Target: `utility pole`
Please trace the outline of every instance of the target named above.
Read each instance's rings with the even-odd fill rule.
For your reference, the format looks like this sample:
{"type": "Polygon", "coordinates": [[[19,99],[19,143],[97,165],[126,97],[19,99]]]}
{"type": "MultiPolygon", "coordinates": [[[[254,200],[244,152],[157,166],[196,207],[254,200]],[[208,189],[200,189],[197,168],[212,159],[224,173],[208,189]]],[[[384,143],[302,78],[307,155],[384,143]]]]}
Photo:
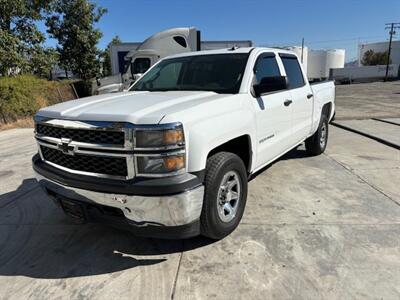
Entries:
{"type": "Polygon", "coordinates": [[[396,34],[395,29],[400,28],[400,23],[395,23],[391,22],[393,23],[386,23],[385,26],[386,26],[385,29],[390,29],[389,33],[390,35],[389,45],[388,52],[386,68],[385,81],[387,81],[388,75],[389,66],[390,60],[391,51],[391,47],[393,36],[394,35],[396,34]]]}
{"type": "Polygon", "coordinates": [[[304,36],[302,39],[301,54],[301,63],[303,63],[303,59],[304,53],[303,55],[304,49],[304,36]]]}

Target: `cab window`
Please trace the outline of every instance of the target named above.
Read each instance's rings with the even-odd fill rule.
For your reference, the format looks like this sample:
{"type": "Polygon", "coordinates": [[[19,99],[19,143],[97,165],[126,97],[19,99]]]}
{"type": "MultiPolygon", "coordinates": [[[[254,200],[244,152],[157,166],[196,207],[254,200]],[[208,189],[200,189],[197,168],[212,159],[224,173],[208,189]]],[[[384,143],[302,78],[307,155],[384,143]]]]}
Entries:
{"type": "Polygon", "coordinates": [[[181,36],[174,36],[173,38],[175,41],[177,43],[182,46],[182,47],[187,48],[187,44],[185,38],[181,36]]]}
{"type": "Polygon", "coordinates": [[[267,77],[272,77],[281,76],[280,72],[279,67],[276,60],[275,55],[271,54],[266,54],[268,55],[261,55],[257,60],[257,62],[254,70],[257,83],[260,83],[262,78],[267,77]]]}
{"type": "Polygon", "coordinates": [[[136,58],[132,64],[132,74],[142,74],[146,72],[150,67],[151,63],[150,58],[136,58]]]}
{"type": "Polygon", "coordinates": [[[305,85],[305,83],[301,69],[298,60],[295,56],[291,56],[281,55],[282,62],[284,66],[288,80],[290,89],[293,89],[301,87],[305,85]]]}

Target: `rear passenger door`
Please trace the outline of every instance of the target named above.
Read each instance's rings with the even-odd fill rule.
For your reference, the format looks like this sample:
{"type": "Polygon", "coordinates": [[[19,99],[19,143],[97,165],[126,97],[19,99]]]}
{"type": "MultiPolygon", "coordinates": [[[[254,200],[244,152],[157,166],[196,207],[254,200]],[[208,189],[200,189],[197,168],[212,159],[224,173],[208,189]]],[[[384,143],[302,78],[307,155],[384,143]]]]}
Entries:
{"type": "MultiPolygon", "coordinates": [[[[292,106],[285,104],[291,97],[289,90],[281,90],[264,94],[254,100],[253,105],[256,113],[257,135],[257,167],[264,165],[284,152],[291,144],[291,126],[292,106]]],[[[263,53],[258,56],[255,64],[254,71],[253,84],[258,83],[265,77],[270,77],[281,76],[281,70],[278,65],[276,57],[274,53],[263,53]]]]}
{"type": "Polygon", "coordinates": [[[295,55],[287,54],[280,54],[281,59],[286,73],[287,78],[292,101],[292,132],[293,136],[292,139],[295,143],[301,141],[308,136],[311,131],[312,123],[313,101],[312,91],[304,76],[297,57],[295,55]]]}

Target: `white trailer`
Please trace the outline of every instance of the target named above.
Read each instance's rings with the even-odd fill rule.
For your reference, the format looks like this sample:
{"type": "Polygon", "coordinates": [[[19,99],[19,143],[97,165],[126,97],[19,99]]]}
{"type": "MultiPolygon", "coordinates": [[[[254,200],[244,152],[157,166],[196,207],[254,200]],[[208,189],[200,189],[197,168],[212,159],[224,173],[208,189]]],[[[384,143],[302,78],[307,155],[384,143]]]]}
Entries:
{"type": "MultiPolygon", "coordinates": [[[[343,68],[335,68],[331,69],[330,75],[330,79],[334,80],[338,83],[364,82],[369,82],[384,79],[386,74],[386,65],[378,65],[374,66],[349,67],[343,68]]],[[[400,74],[400,64],[390,64],[389,67],[388,78],[393,79],[399,78],[400,74]]]]}

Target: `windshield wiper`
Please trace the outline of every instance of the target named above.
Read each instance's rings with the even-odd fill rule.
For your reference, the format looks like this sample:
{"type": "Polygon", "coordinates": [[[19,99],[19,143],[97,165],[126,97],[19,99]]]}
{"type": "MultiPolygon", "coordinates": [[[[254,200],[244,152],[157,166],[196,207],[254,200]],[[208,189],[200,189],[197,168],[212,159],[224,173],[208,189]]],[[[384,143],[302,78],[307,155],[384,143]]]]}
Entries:
{"type": "Polygon", "coordinates": [[[195,88],[158,88],[156,89],[151,89],[135,90],[138,91],[142,91],[155,92],[159,92],[178,91],[190,91],[194,92],[195,91],[210,92],[214,92],[218,94],[221,94],[228,93],[224,90],[210,90],[195,88]]]}
{"type": "Polygon", "coordinates": [[[178,88],[161,88],[157,89],[148,89],[143,91],[156,92],[162,92],[173,91],[177,91],[181,89],[178,88]]]}

